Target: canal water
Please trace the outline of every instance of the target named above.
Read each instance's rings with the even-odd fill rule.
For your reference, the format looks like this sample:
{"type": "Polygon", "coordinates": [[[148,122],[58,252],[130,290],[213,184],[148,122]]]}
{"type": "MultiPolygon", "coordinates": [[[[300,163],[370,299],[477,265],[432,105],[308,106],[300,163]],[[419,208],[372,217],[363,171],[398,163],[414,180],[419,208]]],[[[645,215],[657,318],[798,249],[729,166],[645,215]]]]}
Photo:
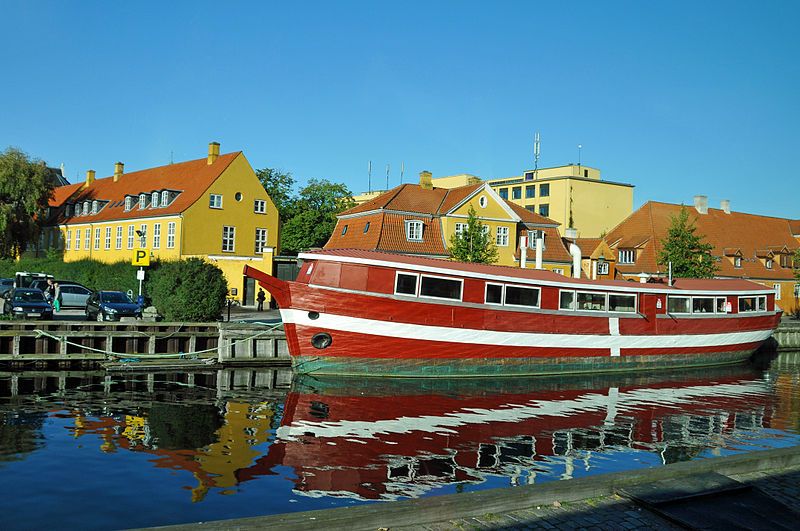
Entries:
{"type": "Polygon", "coordinates": [[[546,482],[800,444],[800,355],[784,354],[764,369],[742,366],[686,372],[523,379],[411,380],[292,377],[288,370],[212,370],[190,374],[75,372],[0,372],[0,479],[5,487],[0,503],[0,526],[4,529],[120,529],[282,513],[546,482]]]}

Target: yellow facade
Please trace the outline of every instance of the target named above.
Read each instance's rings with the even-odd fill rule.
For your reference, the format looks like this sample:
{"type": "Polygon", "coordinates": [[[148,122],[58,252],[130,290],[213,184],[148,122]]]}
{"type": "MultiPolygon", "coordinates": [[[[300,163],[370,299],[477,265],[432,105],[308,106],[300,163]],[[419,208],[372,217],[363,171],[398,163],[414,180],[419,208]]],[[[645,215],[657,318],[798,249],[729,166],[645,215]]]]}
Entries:
{"type": "Polygon", "coordinates": [[[599,170],[583,166],[568,165],[560,167],[526,171],[522,176],[503,179],[495,179],[487,181],[500,196],[523,207],[557,221],[564,227],[572,227],[576,229],[579,237],[598,237],[607,232],[631,214],[633,210],[633,185],[601,180],[599,170]]]}
{"type": "MultiPolygon", "coordinates": [[[[39,254],[49,248],[61,251],[65,262],[87,259],[108,263],[123,261],[130,262],[135,249],[149,249],[152,260],[172,260],[196,257],[206,260],[220,268],[226,277],[232,298],[242,302],[246,281],[242,275],[243,265],[249,264],[268,273],[272,273],[272,262],[278,246],[278,212],[244,155],[239,153],[199,199],[182,212],[176,214],[137,218],[111,220],[93,223],[72,223],[44,229],[39,254]],[[234,231],[233,250],[223,250],[223,227],[232,227],[234,231]],[[266,242],[263,252],[256,253],[256,229],[266,229],[266,242]],[[223,196],[221,208],[210,208],[210,194],[223,196]],[[266,201],[265,213],[255,213],[254,200],[266,201]],[[137,231],[146,235],[141,237],[137,231]]],[[[248,299],[252,299],[253,293],[248,293],[248,299]]]]}

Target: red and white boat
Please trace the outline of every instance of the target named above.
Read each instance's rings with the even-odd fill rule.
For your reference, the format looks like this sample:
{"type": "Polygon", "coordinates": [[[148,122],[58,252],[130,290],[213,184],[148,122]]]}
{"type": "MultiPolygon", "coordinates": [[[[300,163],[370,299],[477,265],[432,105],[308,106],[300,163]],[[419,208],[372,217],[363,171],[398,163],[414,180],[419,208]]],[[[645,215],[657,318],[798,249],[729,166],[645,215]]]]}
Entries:
{"type": "Polygon", "coordinates": [[[706,366],[745,361],[771,335],[783,312],[775,305],[774,291],[749,281],[721,279],[677,279],[673,285],[575,279],[547,271],[477,264],[360,250],[325,250],[300,254],[303,263],[296,281],[283,281],[245,265],[245,275],[253,277],[274,296],[279,307],[295,371],[301,373],[423,377],[440,376],[525,375],[706,366]]]}

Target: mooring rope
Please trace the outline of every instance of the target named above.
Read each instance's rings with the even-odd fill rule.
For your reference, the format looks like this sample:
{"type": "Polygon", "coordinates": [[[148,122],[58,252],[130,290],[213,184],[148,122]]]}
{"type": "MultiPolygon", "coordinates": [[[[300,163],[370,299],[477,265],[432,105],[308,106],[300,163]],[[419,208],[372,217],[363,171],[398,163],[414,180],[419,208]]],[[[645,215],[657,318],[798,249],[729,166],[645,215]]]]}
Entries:
{"type": "MultiPolygon", "coordinates": [[[[175,358],[180,359],[190,357],[197,360],[198,355],[204,353],[217,351],[219,347],[215,347],[187,353],[181,352],[173,354],[141,354],[119,353],[113,352],[109,347],[105,350],[87,346],[69,340],[64,336],[58,336],[40,329],[34,329],[37,338],[46,337],[81,349],[103,354],[108,357],[121,358],[128,361],[143,359],[171,359],[175,358]]],[[[268,326],[268,328],[250,336],[233,341],[229,345],[234,345],[255,339],[256,338],[271,332],[278,328],[283,326],[282,322],[270,324],[258,322],[253,324],[259,324],[264,326],[268,326]]],[[[210,358],[203,363],[211,363],[214,359],[210,358]]],[[[171,337],[175,332],[173,333],[165,337],[171,337]]]]}

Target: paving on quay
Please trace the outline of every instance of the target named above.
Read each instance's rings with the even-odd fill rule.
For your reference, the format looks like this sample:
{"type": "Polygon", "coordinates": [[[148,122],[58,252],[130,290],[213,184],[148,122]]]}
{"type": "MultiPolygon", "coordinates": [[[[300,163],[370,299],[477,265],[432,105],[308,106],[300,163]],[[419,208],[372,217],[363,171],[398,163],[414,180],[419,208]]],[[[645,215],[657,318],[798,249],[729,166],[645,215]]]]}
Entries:
{"type": "MultiPolygon", "coordinates": [[[[172,530],[206,529],[213,530],[285,529],[366,530],[424,529],[433,531],[479,529],[501,529],[506,530],[549,529],[561,530],[584,529],[617,530],[698,528],[691,525],[679,525],[620,494],[643,487],[652,491],[654,484],[690,485],[707,481],[708,477],[718,477],[731,484],[740,481],[742,489],[752,494],[755,501],[768,499],[772,513],[761,515],[765,519],[756,523],[739,523],[743,509],[738,510],[740,499],[732,500],[731,510],[712,513],[731,520],[727,526],[718,523],[702,528],[793,529],[794,525],[783,525],[788,521],[794,523],[800,516],[800,446],[677,463],[660,467],[620,472],[506,489],[496,489],[394,502],[333,509],[161,527],[172,530]]],[[[694,503],[702,507],[707,502],[709,509],[725,502],[725,492],[674,498],[679,505],[694,503]]]]}

